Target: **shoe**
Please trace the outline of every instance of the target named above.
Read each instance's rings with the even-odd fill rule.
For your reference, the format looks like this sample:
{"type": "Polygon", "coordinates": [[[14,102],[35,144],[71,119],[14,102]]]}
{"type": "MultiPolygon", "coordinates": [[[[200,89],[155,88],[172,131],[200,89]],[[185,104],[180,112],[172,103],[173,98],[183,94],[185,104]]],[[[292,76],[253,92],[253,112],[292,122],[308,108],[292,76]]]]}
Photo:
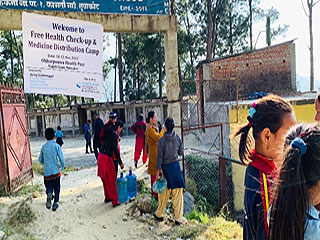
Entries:
{"type": "Polygon", "coordinates": [[[122,204],[118,203],[114,205],[111,206],[115,208],[116,207],[120,206],[122,204]]]}
{"type": "Polygon", "coordinates": [[[104,201],[104,203],[108,203],[113,201],[109,199],[108,199],[105,198],[104,201]]]}
{"type": "Polygon", "coordinates": [[[93,153],[95,152],[91,150],[91,153],[93,153]]]}
{"type": "Polygon", "coordinates": [[[164,220],[164,218],[162,217],[158,217],[155,212],[153,215],[155,219],[156,220],[160,222],[164,220]]]}
{"type": "Polygon", "coordinates": [[[52,207],[52,211],[56,211],[59,206],[58,203],[53,203],[52,207]]]}
{"type": "Polygon", "coordinates": [[[89,154],[88,150],[87,152],[86,150],[85,154],[89,154]]]}
{"type": "Polygon", "coordinates": [[[178,226],[182,225],[181,224],[181,222],[175,221],[175,225],[178,226]]]}
{"type": "Polygon", "coordinates": [[[51,208],[51,202],[53,198],[52,193],[48,193],[47,195],[46,208],[49,209],[51,208]]]}
{"type": "Polygon", "coordinates": [[[138,162],[136,160],[134,166],[135,164],[135,168],[138,168],[138,162]]]}

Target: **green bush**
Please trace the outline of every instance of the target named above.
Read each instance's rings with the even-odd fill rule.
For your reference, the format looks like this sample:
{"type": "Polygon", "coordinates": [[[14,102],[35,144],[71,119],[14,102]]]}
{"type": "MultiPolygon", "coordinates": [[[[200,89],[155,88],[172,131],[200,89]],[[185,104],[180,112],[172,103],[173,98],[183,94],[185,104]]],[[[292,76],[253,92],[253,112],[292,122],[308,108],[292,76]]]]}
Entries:
{"type": "MultiPolygon", "coordinates": [[[[196,192],[194,195],[197,205],[202,209],[198,209],[202,212],[207,212],[211,215],[217,214],[220,210],[220,190],[219,167],[219,163],[213,159],[209,159],[196,155],[190,154],[185,156],[185,163],[187,179],[190,179],[186,183],[186,187],[188,190],[188,182],[196,185],[196,192]]],[[[232,171],[231,164],[227,165],[226,169],[227,193],[227,200],[230,205],[228,209],[232,209],[233,203],[233,194],[232,171]]]]}

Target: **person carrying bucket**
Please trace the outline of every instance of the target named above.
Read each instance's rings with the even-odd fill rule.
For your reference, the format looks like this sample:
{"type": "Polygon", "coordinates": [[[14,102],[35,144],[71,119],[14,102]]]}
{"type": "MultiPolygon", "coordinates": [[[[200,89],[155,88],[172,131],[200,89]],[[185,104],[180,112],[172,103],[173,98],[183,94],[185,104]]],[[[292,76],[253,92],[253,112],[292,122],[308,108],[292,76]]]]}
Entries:
{"type": "Polygon", "coordinates": [[[113,207],[119,206],[119,197],[117,191],[116,179],[117,177],[116,171],[113,159],[113,154],[114,154],[121,169],[123,169],[124,165],[122,162],[118,146],[118,133],[120,133],[124,125],[122,121],[118,121],[106,131],[102,137],[103,143],[102,141],[101,151],[98,156],[97,162],[98,168],[98,175],[101,179],[104,189],[105,200],[104,201],[105,203],[112,202],[113,207]]]}

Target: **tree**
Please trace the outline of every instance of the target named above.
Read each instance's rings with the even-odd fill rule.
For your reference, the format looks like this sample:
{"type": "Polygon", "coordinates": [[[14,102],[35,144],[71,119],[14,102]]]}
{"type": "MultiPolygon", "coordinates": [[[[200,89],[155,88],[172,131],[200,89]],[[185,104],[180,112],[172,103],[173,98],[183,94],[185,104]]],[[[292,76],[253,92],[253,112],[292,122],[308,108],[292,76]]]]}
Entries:
{"type": "Polygon", "coordinates": [[[119,82],[119,91],[120,101],[122,102],[124,100],[123,89],[123,74],[122,57],[123,54],[122,49],[122,37],[121,33],[119,33],[117,34],[118,48],[118,64],[119,82]]]}
{"type": "Polygon", "coordinates": [[[21,61],[22,55],[21,57],[22,49],[22,37],[19,33],[16,37],[13,31],[0,31],[0,82],[3,84],[10,84],[21,87],[23,86],[23,71],[21,67],[22,66],[21,61]]]}
{"type": "Polygon", "coordinates": [[[124,62],[123,77],[125,84],[125,96],[127,100],[155,98],[159,96],[160,90],[159,84],[163,82],[164,76],[164,68],[162,59],[164,58],[163,53],[163,42],[160,34],[122,34],[123,42],[123,52],[124,62]],[[159,45],[161,42],[161,48],[159,45]]]}
{"type": "Polygon", "coordinates": [[[216,45],[215,46],[216,41],[217,29],[217,20],[218,10],[222,1],[223,0],[215,0],[215,2],[213,10],[213,16],[212,13],[212,0],[207,0],[208,21],[208,26],[207,43],[207,54],[206,59],[209,60],[214,56],[215,49],[216,45]]]}
{"type": "Polygon", "coordinates": [[[310,44],[309,48],[310,54],[310,91],[313,91],[314,89],[314,66],[313,47],[313,7],[320,2],[319,0],[316,1],[312,0],[305,0],[307,1],[308,13],[306,11],[302,0],[301,1],[303,8],[304,11],[308,18],[309,22],[309,36],[310,44]]]}

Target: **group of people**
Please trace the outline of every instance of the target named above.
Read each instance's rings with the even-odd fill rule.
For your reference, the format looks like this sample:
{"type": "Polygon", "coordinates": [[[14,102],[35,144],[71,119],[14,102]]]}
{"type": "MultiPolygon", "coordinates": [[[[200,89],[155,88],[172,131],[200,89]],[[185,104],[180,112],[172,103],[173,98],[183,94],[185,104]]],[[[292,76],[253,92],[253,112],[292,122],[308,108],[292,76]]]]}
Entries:
{"type": "MultiPolygon", "coordinates": [[[[180,166],[178,156],[183,154],[183,146],[180,138],[173,130],[175,126],[172,118],[167,118],[163,127],[159,128],[157,117],[155,111],[151,111],[147,114],[146,123],[142,114],[140,114],[137,121],[132,125],[131,129],[136,135],[136,140],[134,157],[134,161],[136,168],[142,152],[142,160],[144,165],[149,157],[148,168],[148,173],[151,177],[151,189],[154,182],[162,176],[166,178],[167,182],[167,188],[163,193],[159,194],[155,193],[151,190],[151,194],[159,203],[157,211],[153,214],[157,221],[163,221],[163,214],[171,193],[176,222],[177,226],[181,223],[183,214],[183,189],[185,185],[180,166]]],[[[93,139],[93,151],[91,147],[91,135],[90,120],[87,121],[84,127],[84,137],[86,141],[86,153],[94,152],[97,158],[98,173],[97,174],[101,179],[104,191],[104,203],[112,202],[113,207],[119,206],[116,179],[119,165],[122,170],[124,167],[121,157],[120,150],[120,135],[124,125],[122,121],[117,119],[117,113],[111,112],[109,116],[109,120],[105,125],[99,117],[98,113],[94,113],[95,127],[93,139]]],[[[45,135],[47,141],[40,150],[39,160],[44,166],[44,181],[47,196],[46,207],[55,211],[58,207],[60,188],[60,173],[57,159],[59,159],[62,171],[64,170],[65,163],[61,147],[63,143],[62,139],[63,135],[60,128],[55,134],[53,128],[46,128],[45,135]],[[54,135],[58,139],[54,143],[54,135]],[[61,145],[58,144],[62,141],[61,145]]]]}
{"type": "MultiPolygon", "coordinates": [[[[158,124],[157,116],[154,111],[150,111],[145,122],[142,114],[139,114],[138,119],[131,127],[132,132],[136,134],[136,139],[134,157],[134,163],[136,168],[142,152],[142,160],[144,165],[149,157],[148,168],[148,173],[151,177],[151,194],[158,202],[158,208],[154,216],[157,221],[162,221],[164,212],[171,193],[175,215],[176,225],[181,224],[183,215],[183,189],[185,186],[179,162],[178,155],[182,155],[183,151],[183,146],[180,137],[175,134],[173,130],[175,125],[173,119],[169,117],[165,121],[164,126],[160,132],[158,124]],[[167,179],[167,188],[163,193],[159,194],[153,192],[152,187],[155,181],[159,179],[162,174],[167,179]]],[[[102,181],[104,189],[105,203],[111,202],[114,207],[119,206],[118,196],[117,191],[116,180],[118,164],[123,170],[124,166],[120,156],[120,134],[124,123],[117,119],[115,113],[110,113],[110,120],[105,125],[100,134],[100,152],[98,156],[98,175],[102,181]]]]}
{"type": "MultiPolygon", "coordinates": [[[[276,95],[269,95],[253,103],[249,111],[248,122],[236,132],[235,136],[240,135],[239,152],[240,159],[247,167],[245,177],[244,212],[243,237],[247,240],[262,239],[279,240],[298,240],[320,239],[320,220],[319,216],[320,202],[320,128],[318,124],[307,125],[303,124],[296,125],[296,120],[293,109],[289,102],[276,95]]],[[[150,111],[144,123],[143,115],[139,115],[138,120],[130,129],[137,134],[134,158],[136,168],[142,151],[142,160],[145,164],[148,158],[148,173],[151,177],[151,189],[155,181],[159,179],[162,174],[167,181],[167,188],[160,194],[151,192],[152,196],[158,200],[158,208],[153,217],[158,221],[162,221],[167,202],[171,194],[176,224],[179,225],[182,221],[183,209],[183,189],[185,185],[180,166],[178,156],[183,154],[183,144],[174,131],[174,121],[170,117],[166,119],[162,130],[159,129],[156,112],[150,111]]],[[[98,174],[102,181],[104,189],[104,202],[111,202],[114,207],[119,206],[116,181],[118,166],[123,169],[124,165],[121,159],[120,148],[120,134],[124,125],[115,113],[110,113],[110,119],[105,125],[96,113],[95,120],[94,150],[97,156],[98,174]]],[[[56,210],[58,206],[60,187],[60,174],[57,159],[58,157],[63,171],[65,163],[60,146],[54,142],[54,131],[51,127],[45,130],[46,142],[40,152],[39,161],[44,164],[44,183],[46,187],[47,199],[46,205],[48,209],[56,210]]],[[[316,113],[315,120],[320,122],[320,94],[315,100],[316,113]]],[[[58,131],[57,138],[61,135],[58,131]]]]}
{"type": "MultiPolygon", "coordinates": [[[[318,124],[301,124],[297,125],[293,109],[289,102],[276,95],[269,95],[255,102],[249,110],[248,122],[236,132],[235,136],[240,135],[239,152],[240,160],[246,165],[244,203],[243,240],[261,240],[265,239],[274,240],[313,240],[320,239],[320,220],[319,216],[320,196],[320,128],[318,124]],[[250,133],[251,128],[253,140],[250,133]]],[[[317,113],[315,117],[316,122],[320,120],[320,95],[314,100],[317,113]]]]}

